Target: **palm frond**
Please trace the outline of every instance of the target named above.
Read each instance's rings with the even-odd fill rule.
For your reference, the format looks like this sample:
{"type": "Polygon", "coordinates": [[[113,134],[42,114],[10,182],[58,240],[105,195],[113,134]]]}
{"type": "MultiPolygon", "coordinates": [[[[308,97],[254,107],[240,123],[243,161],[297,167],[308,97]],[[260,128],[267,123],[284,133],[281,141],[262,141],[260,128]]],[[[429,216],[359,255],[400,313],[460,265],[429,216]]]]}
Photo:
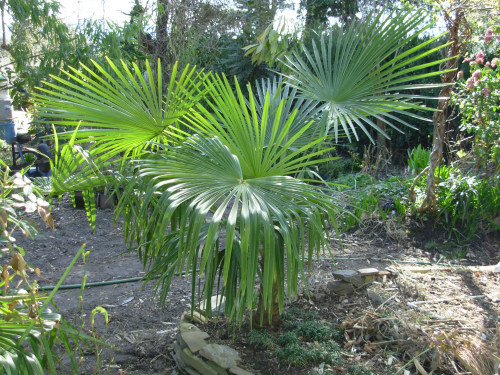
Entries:
{"type": "MultiPolygon", "coordinates": [[[[255,95],[256,107],[258,115],[262,117],[262,110],[265,106],[265,101],[269,100],[269,122],[273,123],[277,111],[282,100],[284,101],[282,112],[289,114],[296,110],[297,112],[292,123],[289,128],[287,138],[291,137],[301,131],[303,127],[312,121],[314,126],[309,127],[307,132],[303,133],[301,137],[297,139],[291,147],[296,148],[308,143],[314,139],[327,135],[325,131],[324,122],[321,115],[322,108],[317,101],[309,100],[298,94],[297,89],[284,84],[283,79],[263,79],[259,82],[256,82],[256,91],[255,95]]],[[[287,116],[280,116],[280,120],[279,128],[283,127],[287,120],[287,116]]],[[[266,138],[269,142],[272,136],[269,128],[266,133],[266,138]]]]}
{"type": "Polygon", "coordinates": [[[340,128],[351,141],[351,133],[358,140],[357,128],[361,129],[371,139],[367,126],[382,132],[373,119],[377,119],[396,129],[395,124],[409,126],[400,116],[405,115],[422,118],[413,114],[409,109],[434,110],[409,101],[426,97],[407,94],[407,90],[419,88],[424,89],[442,86],[441,84],[416,84],[421,79],[445,73],[439,70],[428,73],[420,73],[423,69],[433,66],[437,66],[449,58],[437,60],[427,63],[417,63],[442,47],[426,48],[432,43],[439,39],[441,34],[409,49],[408,44],[432,26],[432,24],[426,25],[426,12],[412,9],[385,16],[383,11],[369,16],[367,19],[355,21],[345,30],[338,29],[313,41],[312,48],[302,47],[301,53],[296,51],[283,62],[291,72],[286,75],[288,84],[296,88],[308,99],[320,101],[328,115],[329,124],[338,139],[340,128]]]}
{"type": "MultiPolygon", "coordinates": [[[[203,97],[207,75],[202,71],[197,71],[196,67],[186,67],[181,73],[177,69],[177,64],[174,65],[168,87],[162,87],[161,78],[161,63],[154,74],[147,61],[144,72],[134,63],[131,68],[124,63],[117,67],[109,58],[107,69],[94,61],[92,68],[82,65],[80,70],[71,67],[69,72],[65,72],[66,78],[53,76],[51,82],[46,82],[34,96],[37,104],[37,122],[66,126],[81,126],[78,135],[78,142],[93,142],[97,153],[104,154],[109,158],[120,153],[131,154],[134,158],[147,146],[153,143],[175,143],[179,133],[172,134],[170,128],[178,126],[179,119],[197,102],[203,97]]],[[[59,136],[71,138],[70,132],[59,136]]]]}

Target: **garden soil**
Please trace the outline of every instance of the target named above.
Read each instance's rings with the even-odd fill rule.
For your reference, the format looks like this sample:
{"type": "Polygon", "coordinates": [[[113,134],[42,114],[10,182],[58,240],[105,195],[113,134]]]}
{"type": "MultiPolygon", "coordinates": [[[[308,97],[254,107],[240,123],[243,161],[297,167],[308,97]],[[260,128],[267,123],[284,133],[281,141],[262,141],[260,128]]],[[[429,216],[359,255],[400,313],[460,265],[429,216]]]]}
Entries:
{"type": "MultiPolygon", "coordinates": [[[[332,243],[334,261],[326,255],[314,261],[307,278],[311,291],[308,298],[305,294],[289,303],[294,307],[316,311],[320,320],[346,327],[346,363],[364,363],[382,374],[395,373],[389,367],[403,364],[404,355],[391,355],[391,350],[397,351],[397,347],[367,346],[372,340],[357,333],[355,327],[348,324],[368,314],[406,316],[419,322],[421,332],[445,330],[443,322],[433,327],[426,323],[434,316],[457,321],[456,327],[491,341],[499,323],[500,307],[500,280],[495,273],[465,266],[484,266],[496,264],[500,257],[498,240],[486,239],[458,250],[468,250],[465,259],[451,261],[440,256],[443,249],[457,253],[456,245],[441,240],[442,236],[433,232],[432,227],[419,223],[378,222],[368,220],[359,230],[343,236],[343,248],[338,242],[332,243]],[[337,296],[329,293],[326,286],[336,269],[357,269],[366,267],[390,268],[399,272],[398,278],[377,283],[383,292],[389,293],[392,300],[381,306],[369,298],[364,290],[349,296],[337,296]],[[407,301],[432,301],[416,305],[421,311],[408,307],[407,301]],[[432,267],[428,262],[439,263],[432,267]],[[442,299],[449,301],[432,303],[442,299]]],[[[191,290],[191,276],[174,277],[166,304],[160,307],[152,286],[138,281],[91,287],[59,290],[54,297],[54,303],[61,314],[83,332],[98,337],[111,346],[112,351],[103,346],[79,347],[77,354],[81,374],[111,374],[128,375],[179,374],[172,356],[177,327],[181,314],[189,309],[191,290]],[[108,320],[106,325],[104,313],[94,309],[100,306],[106,310],[108,320]]],[[[113,210],[98,210],[95,233],[90,229],[84,210],[74,209],[69,201],[64,199],[53,207],[54,231],[46,227],[39,218],[33,217],[41,232],[33,239],[17,237],[19,245],[25,249],[27,262],[41,270],[40,278],[32,272],[31,279],[37,278],[42,287],[55,285],[83,244],[88,254],[78,260],[62,284],[67,285],[111,281],[142,277],[145,273],[137,252],[128,252],[123,235],[123,223],[119,218],[114,225],[113,210]]],[[[234,340],[222,323],[209,329],[217,342],[233,343],[241,352],[244,366],[256,374],[308,374],[312,368],[291,368],[278,363],[271,351],[252,356],[255,350],[246,345],[243,333],[234,340]]],[[[69,373],[67,358],[60,363],[62,374],[69,373]]],[[[330,373],[348,373],[347,366],[330,370],[330,373]]]]}

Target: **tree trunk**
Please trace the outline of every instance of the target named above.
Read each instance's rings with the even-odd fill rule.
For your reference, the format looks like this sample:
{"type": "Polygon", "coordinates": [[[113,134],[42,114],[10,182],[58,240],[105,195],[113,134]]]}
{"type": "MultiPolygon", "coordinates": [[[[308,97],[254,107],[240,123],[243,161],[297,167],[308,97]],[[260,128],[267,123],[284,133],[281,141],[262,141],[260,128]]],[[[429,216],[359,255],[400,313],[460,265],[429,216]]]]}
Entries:
{"type": "MultiPolygon", "coordinates": [[[[442,88],[439,96],[443,99],[438,100],[438,112],[434,112],[433,121],[434,126],[433,133],[433,143],[427,176],[427,184],[425,193],[425,197],[419,209],[419,212],[434,212],[437,207],[437,183],[435,175],[435,171],[439,166],[442,160],[446,125],[448,116],[447,113],[449,97],[452,91],[452,85],[457,72],[453,71],[441,75],[442,82],[448,85],[442,88]]],[[[450,12],[442,11],[449,31],[448,40],[453,43],[447,47],[447,57],[458,56],[461,48],[461,42],[459,39],[459,32],[461,24],[466,21],[463,9],[458,8],[454,10],[455,17],[452,18],[450,12]]],[[[455,57],[445,62],[445,69],[456,69],[458,61],[457,57],[455,57]]]]}

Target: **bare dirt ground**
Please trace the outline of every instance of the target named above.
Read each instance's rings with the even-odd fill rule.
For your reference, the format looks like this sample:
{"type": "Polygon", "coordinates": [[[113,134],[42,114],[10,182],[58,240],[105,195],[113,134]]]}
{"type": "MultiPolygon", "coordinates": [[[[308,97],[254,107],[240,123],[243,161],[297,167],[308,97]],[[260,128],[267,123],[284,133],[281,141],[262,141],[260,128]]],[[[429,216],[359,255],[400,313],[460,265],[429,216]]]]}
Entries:
{"type": "MultiPolygon", "coordinates": [[[[373,223],[343,237],[344,249],[333,243],[336,264],[327,257],[314,261],[309,277],[311,299],[303,296],[292,302],[291,306],[318,311],[319,318],[344,328],[346,333],[345,345],[347,363],[361,363],[371,368],[374,374],[392,374],[416,353],[425,349],[430,342],[457,353],[477,338],[486,346],[498,345],[500,306],[500,281],[498,276],[489,270],[469,267],[493,265],[500,260],[500,247],[497,239],[484,239],[470,245],[467,257],[461,261],[442,258],[436,250],[435,241],[439,235],[415,223],[404,226],[394,223],[392,227],[373,223]],[[364,267],[391,267],[399,277],[375,284],[380,295],[391,299],[381,304],[367,297],[365,290],[346,297],[333,296],[326,291],[325,284],[335,269],[358,269],[364,267]],[[393,330],[399,324],[402,335],[395,337],[393,330]],[[387,321],[389,330],[384,331],[387,321]]],[[[181,276],[174,278],[166,306],[159,307],[151,285],[143,286],[140,281],[86,288],[80,300],[80,288],[59,290],[54,301],[63,316],[87,333],[92,332],[90,320],[93,308],[100,306],[106,309],[110,320],[106,328],[102,314],[96,314],[95,333],[113,347],[113,351],[97,349],[98,354],[88,349],[81,349],[81,374],[101,373],[120,374],[178,374],[171,352],[180,314],[188,309],[191,290],[191,277],[181,276]]],[[[98,210],[96,232],[92,233],[83,210],[73,209],[68,201],[54,204],[53,213],[56,229],[52,231],[39,223],[40,234],[34,239],[18,239],[19,244],[25,248],[27,261],[41,270],[40,286],[55,285],[83,243],[90,252],[84,263],[80,258],[63,284],[80,284],[86,274],[87,283],[139,277],[145,274],[136,253],[127,253],[120,221],[113,228],[113,211],[98,210]]],[[[255,357],[242,336],[232,343],[242,352],[246,367],[258,374],[308,374],[311,368],[290,369],[279,365],[270,352],[255,357]]],[[[443,355],[442,360],[448,371],[435,372],[453,374],[468,371],[457,358],[451,359],[443,355]]],[[[347,374],[347,366],[322,369],[326,373],[347,374]]],[[[429,367],[431,359],[421,356],[420,365],[429,367]]]]}

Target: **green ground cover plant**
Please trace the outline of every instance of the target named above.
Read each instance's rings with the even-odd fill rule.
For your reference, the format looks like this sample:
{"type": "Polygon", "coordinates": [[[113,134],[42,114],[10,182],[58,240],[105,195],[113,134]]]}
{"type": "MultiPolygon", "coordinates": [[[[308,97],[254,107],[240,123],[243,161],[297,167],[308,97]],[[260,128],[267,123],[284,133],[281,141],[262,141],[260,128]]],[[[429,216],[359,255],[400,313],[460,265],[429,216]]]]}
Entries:
{"type": "Polygon", "coordinates": [[[409,169],[413,175],[417,175],[429,165],[429,161],[431,152],[430,150],[423,149],[421,145],[419,145],[408,152],[408,165],[409,169]]]}
{"type": "Polygon", "coordinates": [[[338,342],[341,342],[343,338],[343,332],[335,328],[330,324],[326,322],[318,322],[314,314],[305,314],[298,310],[293,308],[284,310],[282,317],[282,325],[276,335],[272,335],[268,331],[262,330],[252,330],[249,335],[248,339],[248,343],[258,349],[272,350],[279,361],[285,365],[290,365],[302,367],[310,367],[327,364],[333,366],[343,363],[342,351],[338,342]]]}

